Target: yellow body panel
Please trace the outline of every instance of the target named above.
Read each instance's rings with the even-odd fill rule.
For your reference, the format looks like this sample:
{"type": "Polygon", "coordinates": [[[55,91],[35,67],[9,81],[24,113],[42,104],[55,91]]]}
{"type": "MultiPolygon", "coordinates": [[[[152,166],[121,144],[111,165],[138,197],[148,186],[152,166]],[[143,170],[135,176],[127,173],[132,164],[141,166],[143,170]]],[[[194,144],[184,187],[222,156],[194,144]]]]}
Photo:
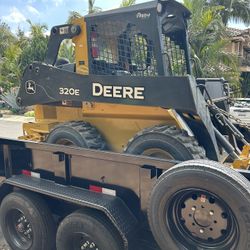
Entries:
{"type": "Polygon", "coordinates": [[[76,37],[75,37],[72,39],[75,44],[75,54],[76,68],[76,72],[80,74],[88,75],[89,74],[88,59],[88,55],[87,36],[86,24],[83,17],[75,20],[74,24],[80,25],[81,29],[81,34],[76,37]]]}
{"type": "Polygon", "coordinates": [[[19,137],[22,139],[37,140],[44,140],[49,131],[56,125],[63,122],[80,120],[88,122],[97,128],[106,140],[111,150],[118,152],[121,152],[131,138],[138,132],[145,128],[160,124],[170,124],[179,126],[174,116],[171,111],[162,108],[152,107],[133,106],[112,104],[96,103],[84,103],[82,108],[55,106],[37,105],[35,109],[35,123],[27,123],[23,125],[25,137],[19,137]]]}
{"type": "Polygon", "coordinates": [[[239,157],[239,159],[234,160],[233,164],[231,165],[235,168],[240,169],[249,169],[250,163],[250,145],[248,144],[249,145],[245,145],[244,144],[243,149],[239,157]]]}
{"type": "Polygon", "coordinates": [[[84,121],[88,122],[97,128],[105,138],[112,151],[121,152],[131,138],[138,132],[145,128],[154,126],[160,124],[167,124],[178,125],[172,115],[172,113],[165,109],[152,107],[132,106],[109,104],[96,103],[92,104],[88,103],[87,105],[84,105],[83,111],[84,121]]]}

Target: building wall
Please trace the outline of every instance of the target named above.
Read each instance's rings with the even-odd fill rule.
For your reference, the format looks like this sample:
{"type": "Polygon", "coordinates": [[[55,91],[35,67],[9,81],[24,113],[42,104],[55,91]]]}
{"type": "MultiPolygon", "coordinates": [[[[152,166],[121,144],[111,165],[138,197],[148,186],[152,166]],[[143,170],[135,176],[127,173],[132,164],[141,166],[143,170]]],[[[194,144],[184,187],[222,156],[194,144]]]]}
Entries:
{"type": "Polygon", "coordinates": [[[225,50],[226,52],[235,54],[236,55],[239,57],[241,68],[241,72],[250,72],[250,29],[243,30],[231,29],[229,28],[228,30],[230,35],[231,41],[231,42],[227,47],[225,50]]]}

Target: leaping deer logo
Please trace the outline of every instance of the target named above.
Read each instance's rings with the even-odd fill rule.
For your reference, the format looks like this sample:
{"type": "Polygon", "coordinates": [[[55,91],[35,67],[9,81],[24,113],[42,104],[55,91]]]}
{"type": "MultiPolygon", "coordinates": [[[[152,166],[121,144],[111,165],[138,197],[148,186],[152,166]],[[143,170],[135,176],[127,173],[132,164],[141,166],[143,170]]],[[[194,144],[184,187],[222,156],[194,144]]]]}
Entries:
{"type": "Polygon", "coordinates": [[[27,81],[26,81],[25,85],[26,93],[29,94],[35,94],[36,92],[36,84],[33,80],[29,80],[27,81]]]}

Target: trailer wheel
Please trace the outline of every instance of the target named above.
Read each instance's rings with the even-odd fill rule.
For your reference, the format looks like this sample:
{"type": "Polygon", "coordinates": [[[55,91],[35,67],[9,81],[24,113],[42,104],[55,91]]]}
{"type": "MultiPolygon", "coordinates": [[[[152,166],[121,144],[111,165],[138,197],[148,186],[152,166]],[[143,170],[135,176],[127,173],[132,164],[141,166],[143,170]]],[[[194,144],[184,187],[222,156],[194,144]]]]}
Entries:
{"type": "Polygon", "coordinates": [[[55,239],[56,229],[54,221],[52,216],[47,206],[44,201],[34,194],[22,191],[11,193],[4,198],[1,205],[0,210],[0,222],[3,234],[5,238],[11,249],[16,250],[30,250],[34,249],[47,250],[55,250],[55,239]]]}
{"type": "Polygon", "coordinates": [[[250,239],[249,235],[250,229],[250,186],[249,181],[236,171],[211,161],[196,161],[192,160],[179,164],[162,174],[152,190],[148,211],[148,217],[151,229],[157,242],[162,249],[207,249],[211,250],[240,249],[249,249],[250,243],[250,239]]]}
{"type": "Polygon", "coordinates": [[[139,155],[144,155],[152,157],[167,159],[171,159],[183,161],[183,160],[200,159],[205,159],[205,150],[199,146],[197,141],[194,138],[187,135],[186,131],[178,129],[175,126],[163,125],[160,126],[156,126],[151,128],[147,128],[141,131],[133,138],[129,142],[127,146],[124,150],[125,153],[139,155]]]}
{"type": "Polygon", "coordinates": [[[71,214],[64,219],[59,226],[56,239],[57,245],[57,249],[64,250],[76,250],[80,249],[89,250],[123,250],[122,242],[120,237],[108,220],[103,216],[98,213],[92,211],[86,210],[80,210],[71,214]]]}
{"type": "Polygon", "coordinates": [[[95,128],[88,123],[81,121],[74,121],[72,122],[68,122],[57,125],[49,134],[47,137],[46,142],[53,144],[57,144],[69,146],[75,146],[92,149],[103,150],[107,149],[107,146],[104,140],[96,128],[95,128]]]}

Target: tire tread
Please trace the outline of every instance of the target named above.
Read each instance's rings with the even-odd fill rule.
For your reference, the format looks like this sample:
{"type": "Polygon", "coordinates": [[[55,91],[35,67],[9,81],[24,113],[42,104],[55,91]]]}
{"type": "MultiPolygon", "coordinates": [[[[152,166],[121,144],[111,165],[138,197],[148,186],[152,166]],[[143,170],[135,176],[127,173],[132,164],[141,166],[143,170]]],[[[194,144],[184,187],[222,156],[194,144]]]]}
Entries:
{"type": "MultiPolygon", "coordinates": [[[[96,128],[91,125],[90,123],[82,121],[69,121],[71,122],[66,122],[56,125],[50,132],[50,133],[54,132],[58,129],[64,128],[68,128],[72,129],[79,134],[84,141],[86,145],[86,148],[98,150],[105,150],[109,149],[104,139],[96,128]]],[[[49,136],[48,134],[47,138],[47,140],[49,136]]]]}
{"type": "Polygon", "coordinates": [[[124,150],[125,153],[127,150],[133,142],[133,141],[142,136],[147,134],[154,133],[166,135],[170,136],[178,140],[181,144],[185,146],[192,155],[194,159],[204,159],[206,158],[206,154],[204,148],[200,146],[199,145],[197,141],[194,137],[189,136],[185,130],[178,129],[176,126],[170,125],[156,125],[156,126],[148,128],[146,128],[138,132],[134,137],[130,139],[124,150]]]}

